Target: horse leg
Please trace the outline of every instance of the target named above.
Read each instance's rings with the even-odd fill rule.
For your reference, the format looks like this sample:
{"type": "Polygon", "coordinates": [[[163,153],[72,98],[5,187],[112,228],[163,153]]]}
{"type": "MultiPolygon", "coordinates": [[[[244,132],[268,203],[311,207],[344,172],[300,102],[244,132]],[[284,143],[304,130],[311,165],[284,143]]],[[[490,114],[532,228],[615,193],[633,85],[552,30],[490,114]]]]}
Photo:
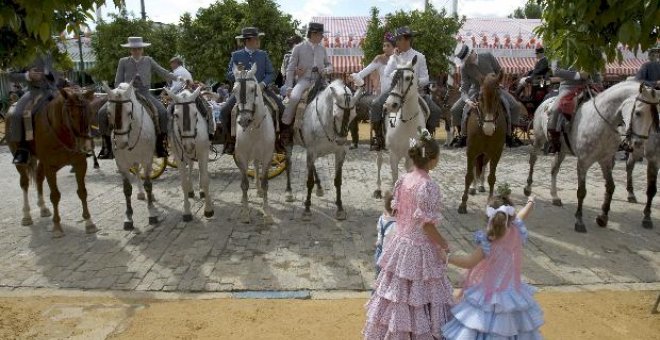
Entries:
{"type": "Polygon", "coordinates": [[[126,206],[125,217],[123,229],[127,231],[131,231],[134,230],[133,220],[132,219],[133,211],[131,202],[132,196],[132,186],[130,178],[131,174],[126,171],[122,171],[123,181],[123,190],[125,198],[126,206]]]}
{"type": "Polygon", "coordinates": [[[198,162],[200,176],[200,197],[204,198],[205,201],[204,214],[205,218],[210,218],[214,216],[214,209],[210,189],[210,182],[208,170],[208,153],[203,153],[198,162]]]}
{"type": "MultiPolygon", "coordinates": [[[[494,186],[496,182],[496,171],[499,160],[501,155],[500,155],[490,160],[490,164],[488,180],[489,190],[489,199],[493,196],[494,190],[494,186]]],[[[484,174],[482,171],[481,177],[482,181],[484,177],[484,174]]],[[[485,164],[484,167],[485,169],[485,164]]]]}
{"type": "Polygon", "coordinates": [[[467,209],[468,191],[474,178],[474,172],[473,172],[475,160],[474,157],[470,157],[468,152],[468,162],[466,170],[464,192],[462,196],[462,200],[459,206],[458,211],[459,214],[467,214],[467,209]]]}
{"type": "Polygon", "coordinates": [[[530,148],[529,167],[529,171],[527,181],[527,185],[524,189],[525,196],[530,196],[532,191],[534,167],[538,157],[538,151],[540,150],[541,144],[540,139],[535,139],[534,145],[530,148]]]}
{"type": "Polygon", "coordinates": [[[653,199],[657,192],[657,188],[658,166],[657,162],[649,160],[647,166],[647,200],[644,211],[644,218],[642,222],[642,226],[647,229],[653,229],[653,223],[651,217],[651,208],[653,199]]]}
{"type": "Polygon", "coordinates": [[[291,182],[291,164],[292,148],[291,146],[287,146],[285,147],[286,151],[285,163],[286,171],[286,183],[285,198],[286,202],[292,202],[294,201],[294,197],[292,193],[291,182]]]}
{"type": "MultiPolygon", "coordinates": [[[[151,178],[148,176],[146,176],[143,185],[145,192],[146,190],[149,216],[149,225],[157,225],[159,221],[158,212],[154,204],[155,199],[152,190],[153,189],[152,184],[151,178]]],[[[152,167],[150,162],[144,165],[146,175],[151,173],[152,167]]]]}
{"type": "Polygon", "coordinates": [[[446,134],[446,139],[444,145],[446,147],[448,147],[450,144],[452,139],[451,136],[452,136],[451,131],[451,124],[447,121],[449,120],[445,119],[444,126],[446,134]]]}
{"type": "Polygon", "coordinates": [[[182,218],[183,222],[189,222],[193,220],[191,209],[190,198],[194,198],[194,192],[191,192],[191,180],[189,176],[189,170],[188,172],[189,162],[185,159],[180,161],[178,166],[181,184],[183,195],[183,214],[182,218]]]}
{"type": "Polygon", "coordinates": [[[247,175],[248,161],[240,161],[236,160],[242,175],[241,182],[242,195],[241,204],[242,205],[240,213],[240,219],[242,223],[250,223],[250,218],[248,202],[248,198],[249,180],[247,175]]]}
{"type": "Polygon", "coordinates": [[[391,187],[393,188],[395,184],[398,179],[398,174],[399,170],[398,166],[399,164],[400,158],[395,157],[391,152],[390,155],[390,163],[392,178],[392,183],[391,187]]]}
{"type": "Polygon", "coordinates": [[[324,195],[324,191],[321,185],[321,181],[319,176],[318,173],[317,169],[314,164],[313,167],[314,181],[317,189],[316,190],[316,196],[319,197],[323,197],[324,195]]]}
{"type": "Polygon", "coordinates": [[[267,168],[265,167],[264,166],[262,170],[262,160],[255,160],[254,163],[255,170],[254,183],[256,189],[257,187],[257,197],[262,198],[264,197],[264,193],[261,182],[261,172],[263,171],[265,174],[267,168]]]}
{"type": "Polygon", "coordinates": [[[17,167],[20,177],[19,183],[21,188],[23,192],[23,217],[21,223],[24,226],[29,226],[33,224],[33,221],[31,217],[30,210],[29,197],[28,193],[29,185],[30,180],[28,170],[25,166],[21,167],[17,167]]]}
{"type": "Polygon", "coordinates": [[[381,199],[382,198],[382,194],[381,185],[382,184],[381,177],[381,171],[383,160],[382,151],[377,151],[377,189],[373,192],[373,197],[377,199],[381,199]]]}
{"type": "Polygon", "coordinates": [[[51,192],[50,197],[54,212],[53,213],[53,238],[59,238],[65,235],[64,234],[60,223],[61,221],[59,210],[59,202],[61,198],[61,194],[57,186],[57,181],[56,172],[55,168],[50,167],[45,170],[46,179],[47,181],[51,192]]]}
{"type": "Polygon", "coordinates": [[[187,197],[189,198],[193,198],[195,197],[194,190],[192,182],[192,174],[193,164],[194,164],[192,160],[186,160],[182,159],[181,162],[184,163],[183,166],[184,171],[186,172],[185,177],[185,183],[184,192],[187,193],[187,197]]]}
{"type": "Polygon", "coordinates": [[[602,214],[598,216],[596,220],[597,224],[601,227],[606,227],[608,222],[608,215],[610,208],[612,197],[615,189],[615,185],[612,174],[613,169],[615,160],[613,156],[611,159],[606,160],[599,162],[604,178],[606,182],[606,189],[604,201],[601,208],[602,210],[602,214]]]}
{"type": "Polygon", "coordinates": [[[342,173],[343,165],[345,158],[345,151],[341,151],[335,154],[335,172],[334,185],[336,189],[336,207],[337,205],[336,218],[338,220],[345,220],[347,216],[342,203],[341,195],[342,177],[342,173]]]}
{"type": "Polygon", "coordinates": [[[306,156],[307,170],[307,194],[306,199],[304,203],[305,207],[302,218],[303,218],[303,221],[311,221],[311,213],[310,209],[311,205],[311,196],[313,188],[315,183],[314,172],[314,159],[313,155],[308,151],[306,156]]]}
{"type": "Polygon", "coordinates": [[[628,202],[633,203],[638,203],[634,193],[633,182],[633,171],[637,160],[635,156],[635,152],[632,152],[629,156],[626,162],[626,171],[627,185],[626,187],[628,195],[627,198],[628,202]]]}
{"type": "Polygon", "coordinates": [[[81,161],[73,164],[73,168],[75,171],[75,175],[78,189],[77,193],[82,205],[82,217],[85,222],[85,233],[90,234],[96,233],[98,229],[92,220],[88,208],[87,196],[87,192],[85,182],[85,178],[87,167],[87,159],[83,157],[81,161]]]}
{"type": "MultiPolygon", "coordinates": [[[[563,151],[559,151],[555,157],[551,171],[551,188],[552,204],[556,206],[561,207],[562,203],[561,199],[557,196],[557,178],[560,167],[566,155],[563,151]]],[[[585,172],[585,178],[586,176],[586,170],[585,172]]]]}
{"type": "MultiPolygon", "coordinates": [[[[476,160],[476,162],[475,166],[473,170],[474,175],[474,179],[472,183],[471,187],[469,190],[469,194],[474,196],[477,192],[477,182],[479,182],[483,180],[483,172],[485,168],[484,160],[484,156],[483,155],[479,155],[476,160]]],[[[481,182],[482,186],[483,188],[483,182],[481,182]]]]}
{"type": "Polygon", "coordinates": [[[587,232],[582,216],[582,210],[584,198],[586,197],[586,180],[587,168],[578,160],[577,168],[578,178],[578,187],[577,194],[578,202],[577,209],[575,214],[576,220],[575,227],[575,231],[581,233],[585,233],[587,232]]]}
{"type": "Polygon", "coordinates": [[[263,194],[263,205],[262,203],[264,225],[269,225],[274,223],[273,219],[270,212],[270,208],[268,202],[268,174],[267,170],[269,167],[272,160],[272,156],[270,153],[265,157],[261,160],[263,170],[261,176],[261,182],[259,187],[263,194]]]}
{"type": "Polygon", "coordinates": [[[48,217],[52,215],[45,203],[43,192],[43,186],[45,178],[45,171],[42,163],[38,162],[36,169],[36,184],[38,199],[37,203],[40,209],[40,217],[48,217]]]}
{"type": "MultiPolygon", "coordinates": [[[[145,201],[146,199],[146,195],[142,186],[138,185],[141,181],[140,175],[139,174],[139,170],[132,175],[135,179],[135,183],[137,183],[138,192],[137,197],[138,200],[145,201]]],[[[145,170],[144,174],[145,178],[148,176],[148,172],[145,170]]],[[[136,165],[135,168],[139,169],[139,165],[136,165]]]]}

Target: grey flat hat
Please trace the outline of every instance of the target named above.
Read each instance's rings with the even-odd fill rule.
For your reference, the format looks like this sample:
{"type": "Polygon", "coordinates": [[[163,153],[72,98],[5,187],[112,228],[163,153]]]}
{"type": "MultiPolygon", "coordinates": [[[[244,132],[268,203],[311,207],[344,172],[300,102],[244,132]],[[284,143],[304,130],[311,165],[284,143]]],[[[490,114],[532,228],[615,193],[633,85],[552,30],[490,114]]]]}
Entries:
{"type": "Polygon", "coordinates": [[[126,44],[121,44],[122,47],[131,48],[139,48],[148,47],[152,44],[143,42],[143,38],[141,37],[128,37],[128,43],[126,44]]]}

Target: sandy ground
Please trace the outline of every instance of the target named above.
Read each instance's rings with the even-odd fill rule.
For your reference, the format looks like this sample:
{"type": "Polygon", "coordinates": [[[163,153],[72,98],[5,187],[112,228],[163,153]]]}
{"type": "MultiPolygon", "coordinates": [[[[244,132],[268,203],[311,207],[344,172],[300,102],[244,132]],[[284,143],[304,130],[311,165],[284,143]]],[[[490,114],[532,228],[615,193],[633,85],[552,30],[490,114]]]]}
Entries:
{"type": "MultiPolygon", "coordinates": [[[[326,300],[263,300],[241,299],[191,300],[155,300],[116,298],[28,297],[24,298],[0,298],[0,339],[51,339],[58,338],[81,339],[333,339],[359,339],[365,316],[363,308],[365,299],[326,300]]],[[[659,292],[629,292],[599,291],[572,293],[542,292],[537,295],[547,318],[542,332],[546,339],[660,339],[660,314],[650,314],[650,309],[659,292]]]]}

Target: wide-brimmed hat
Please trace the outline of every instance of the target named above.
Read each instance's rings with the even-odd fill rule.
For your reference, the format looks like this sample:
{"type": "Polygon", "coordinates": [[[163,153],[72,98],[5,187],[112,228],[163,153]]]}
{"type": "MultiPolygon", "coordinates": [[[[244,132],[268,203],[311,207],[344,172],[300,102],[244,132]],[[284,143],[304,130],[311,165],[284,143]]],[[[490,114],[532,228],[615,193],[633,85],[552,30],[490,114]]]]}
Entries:
{"type": "Polygon", "coordinates": [[[454,54],[454,55],[456,59],[456,64],[460,66],[464,63],[465,59],[470,55],[472,49],[466,44],[459,43],[456,47],[454,54]]]}
{"type": "Polygon", "coordinates": [[[405,26],[404,26],[396,29],[394,36],[394,39],[397,39],[404,36],[411,37],[412,37],[416,36],[416,32],[412,31],[409,27],[405,26]]]}
{"type": "Polygon", "coordinates": [[[324,25],[321,23],[314,22],[310,22],[308,25],[308,27],[307,34],[314,33],[324,33],[324,25]]]}
{"type": "Polygon", "coordinates": [[[139,48],[148,47],[152,44],[143,42],[143,38],[141,37],[128,37],[127,41],[129,41],[125,44],[121,44],[122,47],[131,48],[139,48]]]}
{"type": "Polygon", "coordinates": [[[235,38],[238,39],[246,39],[265,36],[265,33],[260,32],[256,27],[246,27],[241,29],[241,35],[236,36],[235,38]]]}
{"type": "Polygon", "coordinates": [[[535,48],[535,53],[537,54],[544,53],[544,47],[540,45],[537,45],[536,50],[535,48]]]}

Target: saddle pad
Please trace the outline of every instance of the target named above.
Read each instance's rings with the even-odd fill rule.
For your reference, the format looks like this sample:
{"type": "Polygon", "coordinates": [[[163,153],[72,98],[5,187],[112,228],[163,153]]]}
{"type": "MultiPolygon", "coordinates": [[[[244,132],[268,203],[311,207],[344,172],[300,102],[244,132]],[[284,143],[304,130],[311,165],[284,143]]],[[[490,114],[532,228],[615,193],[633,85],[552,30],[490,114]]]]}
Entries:
{"type": "Polygon", "coordinates": [[[571,120],[577,106],[576,97],[584,89],[580,87],[572,90],[565,94],[560,100],[559,107],[559,111],[569,120],[571,120]]]}

